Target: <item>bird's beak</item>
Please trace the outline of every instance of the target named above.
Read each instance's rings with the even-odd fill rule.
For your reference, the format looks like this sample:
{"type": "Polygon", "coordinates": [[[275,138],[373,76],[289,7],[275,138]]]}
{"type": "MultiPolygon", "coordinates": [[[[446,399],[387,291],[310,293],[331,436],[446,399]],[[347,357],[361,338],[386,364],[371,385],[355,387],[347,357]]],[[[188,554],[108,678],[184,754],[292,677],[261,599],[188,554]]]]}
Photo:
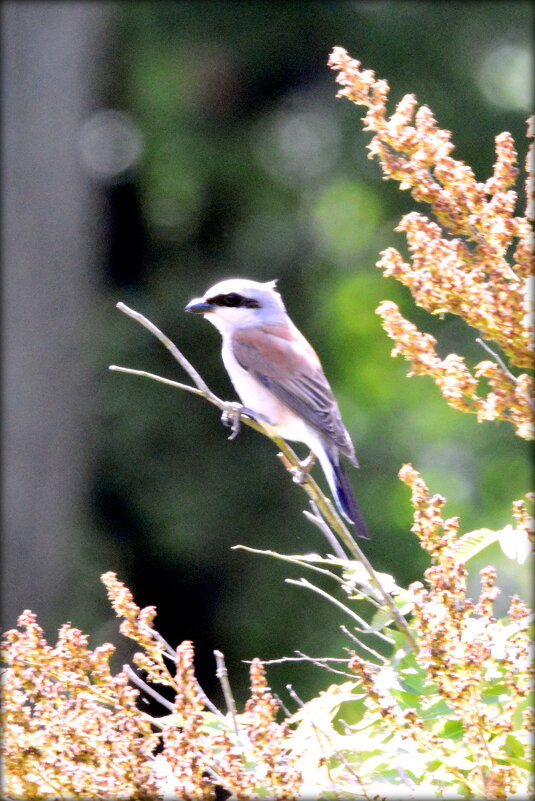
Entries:
{"type": "Polygon", "coordinates": [[[198,314],[204,314],[213,311],[213,307],[212,304],[208,303],[202,298],[195,298],[186,305],[185,310],[186,311],[198,314]]]}

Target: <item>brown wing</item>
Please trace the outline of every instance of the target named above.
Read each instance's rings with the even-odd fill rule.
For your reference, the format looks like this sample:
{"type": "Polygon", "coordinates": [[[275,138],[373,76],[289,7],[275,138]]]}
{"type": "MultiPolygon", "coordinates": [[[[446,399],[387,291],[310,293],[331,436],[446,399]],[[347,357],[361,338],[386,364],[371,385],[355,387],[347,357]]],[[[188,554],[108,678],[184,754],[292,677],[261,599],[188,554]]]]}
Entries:
{"type": "Polygon", "coordinates": [[[233,353],[240,365],[249,372],[281,401],[315,428],[352,461],[357,464],[351,439],[342,422],[338,406],[315,351],[295,327],[266,325],[264,326],[237,330],[232,338],[233,353]]]}

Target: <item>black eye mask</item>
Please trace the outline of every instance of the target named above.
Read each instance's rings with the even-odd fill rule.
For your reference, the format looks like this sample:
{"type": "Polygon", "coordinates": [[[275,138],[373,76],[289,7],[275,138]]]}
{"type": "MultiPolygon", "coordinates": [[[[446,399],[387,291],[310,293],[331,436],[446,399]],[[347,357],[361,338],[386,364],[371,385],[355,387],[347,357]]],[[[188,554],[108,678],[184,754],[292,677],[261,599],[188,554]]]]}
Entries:
{"type": "Polygon", "coordinates": [[[247,298],[237,293],[230,293],[226,294],[221,294],[211,298],[207,299],[207,302],[211,304],[223,307],[231,307],[260,308],[260,304],[258,301],[251,298],[247,298]]]}

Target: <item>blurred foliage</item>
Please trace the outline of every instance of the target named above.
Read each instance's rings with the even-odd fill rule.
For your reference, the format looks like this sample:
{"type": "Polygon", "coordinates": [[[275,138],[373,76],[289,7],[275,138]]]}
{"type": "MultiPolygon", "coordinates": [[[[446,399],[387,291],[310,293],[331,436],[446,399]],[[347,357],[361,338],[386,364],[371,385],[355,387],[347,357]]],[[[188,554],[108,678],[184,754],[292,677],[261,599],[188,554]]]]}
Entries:
{"type": "MultiPolygon", "coordinates": [[[[201,321],[182,314],[186,302],[223,277],[244,276],[259,280],[277,279],[291,317],[318,350],[355,444],[362,469],[350,474],[373,537],[366,551],[378,570],[392,573],[403,586],[420,576],[428,561],[412,533],[409,502],[396,474],[407,460],[424,473],[431,489],[449,497],[448,515],[461,515],[467,530],[483,524],[499,529],[510,519],[510,500],[529,489],[528,450],[504,424],[479,424],[447,407],[429,380],[405,379],[405,365],[389,357],[391,346],[374,311],[381,299],[392,299],[420,329],[436,333],[471,364],[483,357],[470,329],[452,317],[440,322],[413,306],[407,291],[374,267],[380,250],[392,244],[404,252],[403,236],[392,231],[400,216],[412,207],[409,197],[382,180],[379,168],[369,161],[356,110],[335,97],[337,88],[326,61],[332,47],[339,44],[390,81],[393,102],[409,91],[432,107],[440,126],[454,131],[455,155],[470,164],[480,180],[492,173],[494,135],[510,130],[523,159],[528,98],[517,73],[530,61],[533,8],[530,3],[326,2],[136,2],[117,5],[106,103],[129,114],[145,142],[139,162],[105,190],[109,204],[105,302],[95,312],[94,338],[103,372],[97,390],[99,448],[87,549],[82,566],[76,623],[106,638],[105,602],[91,600],[99,573],[115,569],[141,602],[159,607],[158,630],[174,645],[187,638],[195,641],[200,683],[211,689],[214,647],[223,650],[235,681],[248,677],[240,659],[277,657],[298,648],[316,654],[320,630],[322,654],[335,653],[342,646],[335,609],[309,598],[304,616],[302,590],[283,585],[289,567],[229,549],[237,543],[292,553],[320,550],[321,536],[303,519],[304,496],[286,479],[270,442],[246,430],[231,444],[214,408],[184,393],[103,370],[112,362],[183,379],[159,345],[113,309],[119,299],[147,315],[186,352],[216,394],[235,398],[220,362],[218,333],[201,321]]],[[[297,677],[296,689],[305,697],[321,688],[324,677],[285,665],[269,674],[275,690],[297,677]]],[[[528,593],[527,578],[504,564],[503,595],[528,593]]]]}

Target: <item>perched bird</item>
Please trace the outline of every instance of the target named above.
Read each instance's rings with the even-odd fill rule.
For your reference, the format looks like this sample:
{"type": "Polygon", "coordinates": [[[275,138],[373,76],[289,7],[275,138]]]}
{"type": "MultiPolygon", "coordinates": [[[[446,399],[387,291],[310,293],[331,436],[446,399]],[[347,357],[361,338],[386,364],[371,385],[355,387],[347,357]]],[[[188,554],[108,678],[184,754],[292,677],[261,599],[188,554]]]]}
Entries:
{"type": "Polygon", "coordinates": [[[345,455],[354,465],[358,464],[350,437],[341,419],[339,409],[316,352],[289,318],[281,297],[275,288],[276,281],[262,283],[245,279],[230,279],[219,282],[208,290],[203,297],[193,299],[186,307],[186,311],[203,314],[222,334],[222,358],[232,383],[247,411],[258,415],[257,419],[267,432],[287,440],[305,443],[319,460],[339,509],[345,518],[354,525],[359,536],[368,539],[367,528],[347,477],[341,464],[341,454],[345,455]]]}

